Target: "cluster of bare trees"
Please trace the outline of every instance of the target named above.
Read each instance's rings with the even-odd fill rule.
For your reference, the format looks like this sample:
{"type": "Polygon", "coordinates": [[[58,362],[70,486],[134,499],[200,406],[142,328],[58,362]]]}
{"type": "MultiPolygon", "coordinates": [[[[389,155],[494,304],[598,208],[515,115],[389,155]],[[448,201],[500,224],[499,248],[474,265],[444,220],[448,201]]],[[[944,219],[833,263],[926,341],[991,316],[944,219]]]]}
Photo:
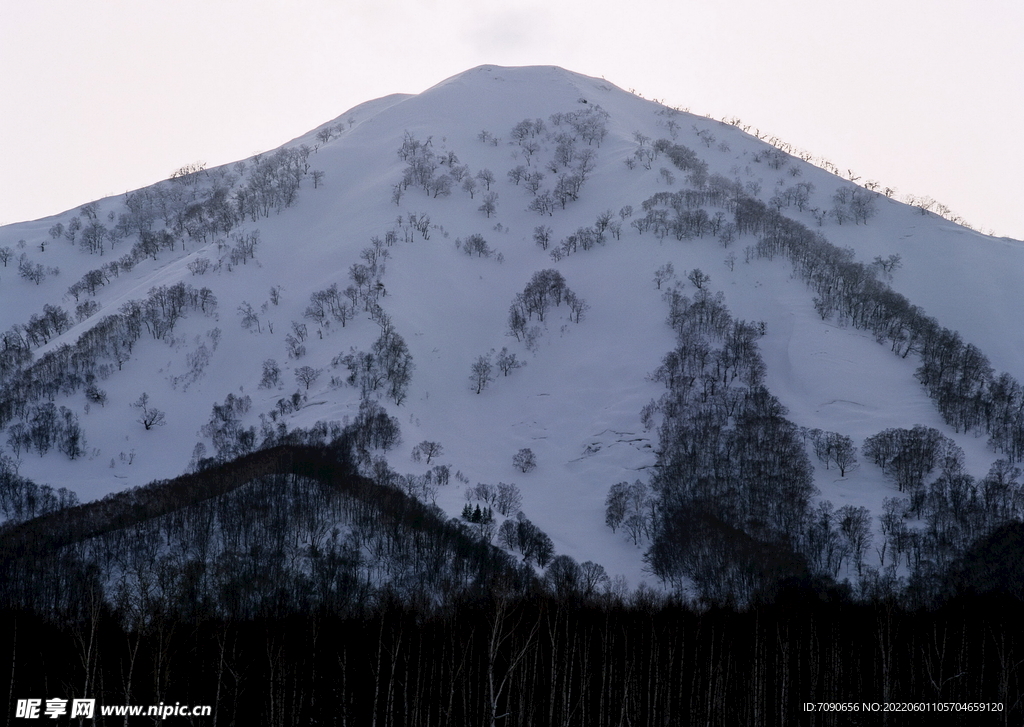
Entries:
{"type": "Polygon", "coordinates": [[[393,187],[391,200],[398,205],[410,186],[419,187],[432,198],[447,197],[459,186],[473,199],[483,186],[483,202],[479,209],[489,217],[495,212],[498,194],[490,189],[495,180],[494,173],[488,169],[482,169],[474,176],[467,165],[461,164],[453,150],[435,154],[432,137],[421,143],[411,132],[405,132],[402,145],[397,152],[406,165],[401,182],[393,187]]]}
{"type": "MultiPolygon", "coordinates": [[[[710,216],[702,207],[707,204],[728,204],[728,190],[732,184],[708,184],[701,190],[683,190],[675,193],[659,192],[641,203],[645,215],[634,217],[629,225],[640,234],[649,231],[661,240],[671,234],[678,240],[691,239],[708,235],[726,237],[734,232],[722,211],[710,216]]],[[[713,175],[714,182],[725,180],[713,175]]]]}
{"type": "Polygon", "coordinates": [[[365,263],[353,263],[348,270],[351,283],[342,291],[336,283],[323,290],[313,292],[310,296],[310,303],[304,311],[304,317],[317,323],[321,329],[328,328],[332,320],[344,326],[356,315],[360,303],[378,321],[383,314],[377,302],[387,292],[382,279],[390,253],[387,248],[397,240],[396,234],[388,233],[383,240],[377,236],[371,237],[371,245],[360,251],[360,257],[365,263]]]}
{"type": "Polygon", "coordinates": [[[679,342],[651,377],[665,384],[668,392],[641,413],[646,426],[653,426],[655,414],[661,413],[659,466],[651,484],[654,497],[649,497],[641,485],[620,483],[609,493],[607,512],[609,526],[624,525],[635,542],[649,535],[652,541],[646,557],[657,575],[679,589],[690,579],[708,600],[747,600],[768,580],[792,568],[799,550],[813,488],[810,465],[795,425],[785,419],[785,408],[763,387],[764,366],[755,342],[764,333],[761,324],[733,320],[718,295],[701,284],[693,301],[674,288],[666,293],[670,323],[679,342]]]}
{"type": "Polygon", "coordinates": [[[363,352],[353,349],[347,354],[339,354],[332,362],[333,366],[346,366],[350,372],[347,381],[350,385],[359,386],[362,399],[367,399],[373,392],[382,391],[400,406],[406,399],[414,368],[412,357],[404,340],[394,329],[389,318],[384,317],[381,333],[368,352],[363,352]]]}
{"type": "MultiPolygon", "coordinates": [[[[610,115],[598,104],[588,104],[585,108],[553,114],[548,118],[553,128],[559,130],[568,127],[568,136],[574,142],[579,138],[589,146],[599,146],[607,134],[607,125],[610,115]]],[[[555,140],[559,140],[557,132],[555,140]]]]}
{"type": "Polygon", "coordinates": [[[389,450],[397,446],[401,441],[401,431],[397,417],[389,416],[380,404],[370,399],[363,399],[360,403],[359,411],[348,434],[354,454],[358,461],[364,464],[370,464],[373,450],[389,450]]]}
{"type": "MultiPolygon", "coordinates": [[[[59,221],[48,231],[53,240],[64,239],[91,254],[104,255],[121,241],[134,236],[140,238],[129,253],[118,260],[118,267],[127,270],[146,257],[154,257],[162,247],[172,249],[180,242],[184,250],[186,237],[201,244],[227,237],[248,217],[252,221],[268,216],[273,209],[279,212],[295,203],[302,180],[310,174],[309,147],[304,145],[294,148],[282,148],[272,154],[258,154],[250,161],[210,170],[201,164],[186,165],[174,173],[168,182],[126,194],[124,212],[109,211],[106,225],[100,220],[98,202],[85,205],[65,224],[59,221]],[[162,220],[163,229],[157,229],[162,220]]],[[[103,270],[116,273],[109,262],[103,270]]],[[[313,175],[316,182],[323,177],[321,173],[313,175]]]]}
{"type": "Polygon", "coordinates": [[[841,477],[845,477],[847,471],[855,469],[857,465],[857,449],[850,437],[836,432],[824,431],[818,429],[803,430],[806,436],[811,442],[815,454],[819,461],[828,469],[833,465],[838,469],[841,477]]]}
{"type": "MultiPolygon", "coordinates": [[[[81,335],[74,344],[62,344],[32,361],[31,348],[44,343],[62,327],[70,324],[70,317],[58,307],[47,306],[42,317],[36,318],[27,327],[16,325],[3,335],[5,353],[0,359],[0,381],[3,385],[3,393],[0,397],[0,428],[20,418],[21,432],[33,429],[33,403],[45,399],[50,402],[58,394],[68,395],[95,384],[96,375],[109,373],[115,363],[119,370],[130,358],[135,344],[145,331],[157,339],[167,340],[180,319],[190,311],[201,311],[211,315],[216,309],[216,299],[208,288],[198,289],[184,283],[153,287],[145,299],[127,301],[117,313],[106,316],[81,335]]],[[[84,438],[75,413],[69,411],[44,419],[59,419],[62,425],[52,430],[64,434],[45,439],[73,459],[84,452],[84,438]]],[[[25,445],[25,437],[18,432],[13,439],[25,445]]],[[[44,453],[52,447],[33,445],[38,452],[44,453]]]]}
{"type": "Polygon", "coordinates": [[[522,508],[522,496],[517,486],[513,483],[506,483],[500,482],[496,485],[480,483],[465,490],[466,500],[476,500],[492,508],[505,517],[512,517],[522,508]]]}
{"type": "MultiPolygon", "coordinates": [[[[777,566],[786,572],[785,551],[801,552],[816,571],[833,576],[849,563],[869,583],[880,577],[892,583],[900,563],[905,563],[912,587],[926,593],[924,585],[983,535],[1007,521],[992,513],[1014,512],[1016,480],[1010,476],[1024,437],[1016,405],[1021,388],[1009,375],[995,376],[983,353],[942,327],[879,280],[900,262],[880,259],[870,266],[855,261],[849,250],[840,250],[798,222],[786,218],[767,205],[718,180],[713,201],[709,196],[710,180],[699,190],[660,194],[644,203],[652,224],[665,225],[668,219],[651,215],[666,208],[676,213],[677,225],[683,212],[704,204],[720,204],[733,214],[731,234],[756,234],[760,239],[747,255],[770,257],[784,253],[816,293],[815,305],[821,313],[872,331],[880,342],[888,341],[897,355],[919,354],[922,364],[916,373],[948,423],[958,431],[982,429],[989,433],[992,448],[1009,456],[997,473],[978,483],[963,473],[957,457],[947,458],[938,478],[897,474],[915,460],[911,441],[925,442],[928,438],[915,435],[896,446],[892,436],[869,438],[864,455],[875,461],[883,439],[893,451],[907,450],[882,467],[902,480],[909,476],[915,483],[905,499],[894,499],[884,517],[885,540],[876,550],[885,569],[882,575],[868,565],[864,555],[870,542],[867,515],[859,510],[832,511],[824,502],[816,512],[796,518],[797,528],[779,541],[777,566]],[[923,530],[908,526],[909,519],[921,517],[931,524],[923,530]],[[988,511],[985,502],[1000,503],[988,511]]],[[[842,477],[856,462],[856,449],[850,439],[838,433],[806,431],[817,457],[828,467],[836,465],[842,477]]],[[[672,527],[704,532],[708,542],[742,542],[743,527],[740,520],[727,520],[716,513],[713,518],[688,516],[672,527]]],[[[702,384],[698,401],[706,402],[728,390],[706,373],[696,377],[672,359],[656,373],[672,387],[683,381],[702,384]]],[[[871,217],[873,195],[850,187],[840,201],[860,223],[871,217]]],[[[700,294],[705,304],[697,328],[715,332],[727,319],[723,307],[705,292],[700,294]]],[[[672,324],[689,317],[687,302],[676,291],[670,293],[672,324]]],[[[706,556],[710,574],[705,583],[720,584],[738,572],[712,568],[706,556]]],[[[651,552],[678,564],[679,556],[658,548],[657,537],[651,552]]],[[[685,347],[690,358],[708,356],[699,344],[685,347]]],[[[755,544],[735,548],[753,558],[755,544]]],[[[649,422],[658,409],[656,404],[645,411],[649,422]]],[[[801,204],[798,184],[791,203],[801,204]]],[[[691,432],[690,439],[701,441],[700,436],[691,432]]]]}
{"type": "Polygon", "coordinates": [[[248,170],[246,181],[235,193],[234,200],[240,218],[249,217],[253,222],[262,217],[269,217],[271,210],[279,213],[285,208],[292,206],[297,200],[301,182],[311,172],[309,158],[311,150],[306,144],[296,148],[282,148],[270,155],[258,154],[254,156],[248,170]]]}
{"type": "Polygon", "coordinates": [[[665,139],[659,139],[653,143],[652,150],[656,153],[664,153],[677,169],[688,173],[688,181],[691,186],[699,189],[703,187],[708,177],[708,165],[692,150],[681,144],[673,143],[665,139]]]}
{"type": "Polygon", "coordinates": [[[21,278],[37,285],[41,284],[45,280],[48,275],[57,275],[61,272],[58,267],[50,266],[45,266],[41,263],[33,262],[26,253],[22,253],[18,258],[18,273],[21,278]]]}
{"type": "Polygon", "coordinates": [[[536,271],[522,293],[518,294],[510,307],[508,322],[509,333],[521,341],[527,339],[529,334],[527,327],[535,315],[542,324],[552,307],[559,307],[564,301],[570,310],[570,320],[578,323],[589,306],[584,300],[567,287],[563,276],[555,269],[536,271]]]}
{"type": "Polygon", "coordinates": [[[467,255],[471,256],[475,254],[479,257],[490,257],[494,252],[486,240],[482,235],[477,233],[469,236],[464,241],[458,240],[456,242],[457,247],[461,246],[462,251],[467,255]]]}
{"type": "Polygon", "coordinates": [[[498,529],[497,537],[500,544],[511,551],[520,553],[524,563],[528,564],[534,562],[542,568],[548,565],[554,556],[554,546],[550,537],[534,524],[520,511],[516,513],[515,517],[506,519],[498,529]]]}
{"type": "MultiPolygon", "coordinates": [[[[432,505],[436,504],[436,497],[440,488],[449,484],[451,477],[451,470],[449,465],[436,465],[421,474],[392,475],[388,476],[390,486],[397,487],[410,497],[414,498],[424,503],[432,505]]],[[[387,466],[379,459],[375,466],[375,471],[381,471],[387,466]]]]}
{"type": "Polygon", "coordinates": [[[878,466],[904,497],[887,498],[880,519],[884,541],[877,550],[880,565],[892,579],[902,565],[907,571],[909,583],[918,598],[937,597],[944,573],[982,539],[1010,523],[1018,522],[1024,511],[1024,486],[1020,483],[1021,469],[1008,460],[1000,459],[993,464],[987,476],[979,480],[964,472],[964,453],[955,443],[936,429],[919,425],[909,429],[887,429],[866,439],[862,451],[865,457],[878,466]]]}
{"type": "MultiPolygon", "coordinates": [[[[770,198],[769,204],[777,210],[795,206],[802,212],[808,207],[814,190],[814,185],[810,182],[799,182],[779,191],[770,198]]],[[[811,210],[820,224],[824,218],[817,213],[821,211],[815,208],[811,210]]],[[[849,191],[845,195],[844,205],[848,201],[849,191]]]]}
{"type": "Polygon", "coordinates": [[[31,314],[28,322],[20,327],[16,325],[11,332],[20,332],[31,347],[39,347],[48,343],[50,339],[61,335],[74,325],[74,321],[65,309],[60,306],[45,304],[41,315],[37,314],[31,314]]]}
{"type": "MultiPolygon", "coordinates": [[[[816,573],[838,578],[843,567],[849,564],[856,568],[858,577],[864,574],[865,558],[873,540],[873,519],[867,508],[847,505],[836,510],[832,502],[822,501],[809,513],[805,534],[805,551],[810,569],[816,573]]],[[[869,571],[873,576],[876,571],[869,571]]]]}
{"type": "MultiPolygon", "coordinates": [[[[310,302],[304,312],[304,317],[317,323],[317,333],[321,339],[333,320],[343,327],[355,316],[360,305],[381,328],[381,334],[368,353],[352,350],[348,355],[340,354],[331,362],[334,367],[345,365],[350,369],[349,383],[360,387],[363,397],[386,386],[388,395],[399,405],[405,398],[413,367],[411,356],[403,339],[395,332],[390,318],[377,302],[387,292],[381,278],[390,255],[388,247],[397,240],[397,235],[389,232],[383,240],[375,235],[371,240],[371,245],[361,251],[360,257],[365,263],[353,263],[349,269],[350,284],[342,292],[336,282],[327,288],[311,293],[310,302]]],[[[290,358],[301,358],[306,352],[304,342],[308,334],[306,325],[293,321],[293,332],[285,336],[290,358]]],[[[300,369],[305,372],[301,380],[308,388],[313,379],[309,375],[315,370],[307,366],[300,369]]],[[[339,384],[341,380],[331,379],[339,384]]]]}
{"type": "Polygon", "coordinates": [[[578,200],[584,184],[596,166],[596,152],[592,149],[577,150],[573,138],[562,138],[556,150],[555,157],[547,168],[553,175],[557,175],[554,188],[540,190],[540,183],[544,177],[539,170],[524,176],[526,189],[534,195],[528,207],[531,211],[552,216],[556,209],[565,209],[570,202],[578,200]]]}
{"type": "Polygon", "coordinates": [[[614,532],[621,527],[636,546],[642,541],[650,538],[655,520],[657,500],[651,496],[649,489],[645,483],[638,479],[631,483],[625,481],[614,484],[610,489],[605,502],[606,524],[614,532]]]}
{"type": "MultiPolygon", "coordinates": [[[[0,636],[13,693],[32,693],[33,683],[85,684],[101,703],[155,703],[169,699],[214,706],[217,719],[276,724],[338,720],[418,725],[482,723],[592,725],[700,719],[716,723],[789,724],[800,720],[801,701],[922,701],[988,703],[1005,722],[1019,717],[1023,643],[1011,620],[1024,585],[1019,562],[1020,528],[1004,526],[939,576],[940,585],[961,598],[940,608],[907,610],[879,578],[863,603],[851,603],[849,590],[815,577],[777,541],[751,536],[752,526],[729,525],[706,508],[675,509],[675,541],[659,558],[692,559],[697,548],[718,559],[719,583],[696,580],[703,589],[736,593],[753,588],[752,606],[695,610],[643,587],[630,594],[621,579],[611,580],[600,565],[553,554],[550,540],[520,512],[503,523],[496,536],[516,559],[476,535],[502,488],[479,485],[480,502],[461,523],[408,496],[412,481],[395,475],[379,457],[371,463],[372,479],[356,476],[354,463],[369,456],[359,448],[378,439],[372,402],[346,429],[326,423],[284,445],[77,507],[69,495],[31,487],[0,467],[0,508],[20,514],[0,538],[0,607],[9,626],[0,636]],[[530,564],[546,569],[539,579],[530,564]]],[[[861,567],[871,543],[865,509],[824,503],[806,515],[809,569],[834,576],[846,562],[861,567]]],[[[948,715],[964,725],[978,720],[973,711],[948,715]]],[[[884,460],[896,434],[875,441],[884,460]]],[[[642,487],[621,483],[626,494],[643,500],[642,487]]],[[[992,478],[1012,479],[1020,475],[1004,468],[992,478]]]]}
{"type": "MultiPolygon", "coordinates": [[[[579,228],[573,233],[562,239],[549,253],[553,261],[558,262],[581,249],[585,251],[590,250],[598,244],[604,244],[607,238],[606,233],[610,234],[619,240],[621,233],[621,225],[619,221],[614,219],[612,211],[608,210],[599,215],[594,225],[579,228]]],[[[552,242],[551,237],[552,230],[545,226],[537,226],[534,231],[534,241],[546,251],[552,242]]]]}
{"type": "Polygon", "coordinates": [[[607,113],[597,105],[565,113],[555,113],[550,118],[550,130],[542,119],[525,119],[514,127],[510,136],[519,148],[513,154],[517,159],[521,153],[527,165],[518,165],[508,172],[508,179],[518,186],[521,182],[533,197],[528,208],[540,214],[552,215],[557,207],[563,209],[571,202],[578,199],[583,185],[596,167],[597,155],[594,147],[598,147],[607,134],[607,113]],[[547,175],[538,168],[541,164],[537,155],[545,142],[554,144],[554,152],[544,167],[556,179],[553,188],[541,190],[541,184],[547,175]]]}
{"type": "MultiPolygon", "coordinates": [[[[353,285],[348,286],[342,293],[336,283],[325,289],[311,293],[310,298],[310,303],[304,311],[304,317],[316,323],[321,327],[328,326],[331,320],[341,323],[343,328],[354,315],[360,296],[357,288],[353,285]]],[[[351,271],[358,274],[359,271],[351,271]]]]}
{"type": "Polygon", "coordinates": [[[0,454],[0,510],[5,522],[13,524],[28,520],[54,512],[72,507],[78,504],[78,498],[76,494],[65,487],[55,489],[49,485],[39,485],[29,479],[19,476],[16,462],[6,455],[0,454]]]}
{"type": "Polygon", "coordinates": [[[212,441],[214,447],[216,460],[222,462],[242,456],[255,450],[258,444],[255,427],[243,427],[242,418],[251,408],[251,396],[237,396],[229,393],[222,404],[213,404],[210,420],[201,427],[200,433],[206,438],[212,441]]]}
{"type": "Polygon", "coordinates": [[[7,429],[7,445],[16,457],[20,457],[22,452],[34,452],[44,457],[50,450],[55,448],[73,461],[85,453],[85,437],[76,412],[64,406],[57,407],[54,403],[49,401],[29,406],[22,419],[10,425],[7,429]]]}
{"type": "Polygon", "coordinates": [[[824,217],[829,216],[841,225],[845,222],[852,219],[856,224],[864,224],[878,212],[875,203],[879,194],[856,185],[842,186],[833,194],[833,205],[831,209],[823,212],[816,209],[812,211],[820,224],[824,217]]]}
{"type": "MultiPolygon", "coordinates": [[[[595,149],[607,135],[607,112],[595,106],[550,116],[550,131],[543,119],[523,120],[513,128],[510,142],[518,146],[514,156],[522,155],[527,163],[518,165],[508,172],[507,179],[517,186],[522,185],[534,196],[528,208],[542,214],[552,215],[556,208],[564,209],[569,203],[578,199],[583,185],[595,168],[597,157],[595,149]],[[541,185],[546,176],[537,157],[543,142],[554,143],[554,153],[544,168],[556,179],[552,188],[541,190],[541,185]]],[[[392,188],[392,201],[399,205],[410,186],[422,188],[431,198],[448,197],[458,185],[474,199],[477,192],[483,194],[479,208],[488,218],[497,212],[498,192],[491,189],[496,180],[495,173],[485,168],[473,175],[467,165],[461,164],[453,151],[434,151],[432,136],[423,143],[407,131],[397,153],[406,164],[401,182],[392,188]]],[[[497,145],[498,140],[486,131],[479,135],[480,141],[497,145]]]]}

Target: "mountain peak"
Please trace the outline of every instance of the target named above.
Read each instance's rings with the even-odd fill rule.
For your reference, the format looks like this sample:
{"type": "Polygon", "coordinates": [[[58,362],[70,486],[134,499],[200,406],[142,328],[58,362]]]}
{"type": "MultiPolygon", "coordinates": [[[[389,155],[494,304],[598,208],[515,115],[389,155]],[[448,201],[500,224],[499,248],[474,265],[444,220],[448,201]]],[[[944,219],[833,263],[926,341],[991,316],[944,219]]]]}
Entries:
{"type": "MultiPolygon", "coordinates": [[[[964,450],[968,471],[983,476],[994,458],[981,440],[946,423],[916,379],[912,345],[857,328],[853,317],[828,309],[793,272],[795,263],[761,253],[767,232],[743,217],[749,211],[836,247],[827,260],[842,260],[894,295],[903,295],[1019,378],[1023,301],[1017,291],[1024,249],[984,238],[830,175],[729,125],[666,108],[597,79],[554,66],[481,66],[459,73],[416,95],[396,94],[367,102],[272,152],[213,170],[185,170],[175,178],[42,221],[0,228],[0,329],[7,332],[2,349],[1,439],[25,476],[56,484],[76,482],[83,499],[176,474],[212,455],[226,457],[299,430],[325,432],[366,415],[369,402],[400,423],[402,443],[373,454],[454,517],[464,506],[467,488],[516,484],[529,519],[551,535],[558,550],[643,580],[643,549],[604,526],[610,486],[648,481],[659,465],[658,402],[666,392],[657,372],[680,341],[665,319],[694,299],[751,325],[736,329],[755,337],[765,365],[763,380],[797,426],[840,433],[858,442],[887,428],[939,427],[964,450]],[[69,455],[28,432],[59,415],[79,424],[86,444],[69,455]],[[440,463],[461,477],[438,487],[413,449],[423,442],[444,445],[440,463]],[[529,449],[537,469],[521,472],[513,462],[529,449]],[[402,374],[378,369],[381,360],[411,363],[402,374]],[[164,426],[146,426],[150,407],[165,413],[164,426]]],[[[823,465],[813,473],[824,496],[878,513],[892,491],[879,470],[866,466],[839,479],[823,465]]],[[[715,396],[719,383],[707,376],[698,398],[715,396]]]]}

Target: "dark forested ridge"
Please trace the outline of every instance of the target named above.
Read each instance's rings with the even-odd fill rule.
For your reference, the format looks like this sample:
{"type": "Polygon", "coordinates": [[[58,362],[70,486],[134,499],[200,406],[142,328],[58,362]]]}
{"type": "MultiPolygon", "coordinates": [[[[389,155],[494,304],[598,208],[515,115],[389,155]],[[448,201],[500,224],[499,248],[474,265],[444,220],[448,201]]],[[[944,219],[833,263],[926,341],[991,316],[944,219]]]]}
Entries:
{"type": "Polygon", "coordinates": [[[186,617],[197,614],[214,614],[230,618],[303,612],[320,607],[345,612],[387,591],[409,603],[433,602],[450,593],[469,591],[496,577],[519,579],[521,566],[501,550],[470,535],[469,529],[399,490],[356,474],[350,460],[351,439],[347,434],[330,447],[285,445],[262,451],[199,472],[125,491],[95,502],[64,509],[0,530],[0,561],[3,605],[49,613],[79,614],[88,607],[81,597],[83,590],[118,607],[126,618],[145,619],[154,611],[186,617]]]}

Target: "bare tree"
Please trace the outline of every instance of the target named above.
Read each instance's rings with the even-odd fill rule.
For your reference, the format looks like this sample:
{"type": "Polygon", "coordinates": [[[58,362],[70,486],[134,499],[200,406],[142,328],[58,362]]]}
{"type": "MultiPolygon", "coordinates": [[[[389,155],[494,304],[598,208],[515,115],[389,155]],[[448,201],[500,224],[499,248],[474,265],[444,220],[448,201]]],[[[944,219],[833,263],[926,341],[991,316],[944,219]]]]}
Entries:
{"type": "Polygon", "coordinates": [[[702,290],[705,284],[710,281],[710,277],[698,268],[694,268],[687,276],[690,281],[697,289],[702,290]]]}
{"type": "Polygon", "coordinates": [[[19,274],[22,278],[33,282],[38,285],[46,278],[46,272],[42,264],[38,263],[32,263],[23,252],[19,259],[19,274]]]}
{"type": "Polygon", "coordinates": [[[511,181],[518,186],[519,182],[526,177],[529,173],[525,166],[519,165],[509,171],[507,175],[510,181],[511,181]]]}
{"type": "Polygon", "coordinates": [[[864,555],[872,540],[872,517],[866,507],[856,507],[852,505],[845,505],[836,512],[836,520],[840,535],[846,540],[859,574],[862,572],[864,555]]]}
{"type": "Polygon", "coordinates": [[[857,468],[857,449],[851,438],[836,432],[831,432],[814,429],[809,432],[815,454],[819,460],[828,468],[833,463],[839,468],[841,476],[845,476],[846,471],[857,468]]]}
{"type": "Polygon", "coordinates": [[[281,370],[275,359],[268,359],[263,362],[263,372],[259,388],[264,389],[276,388],[280,381],[281,370]]]}
{"type": "Polygon", "coordinates": [[[521,472],[526,473],[535,469],[537,465],[535,455],[530,448],[521,448],[513,457],[513,465],[518,468],[521,472]]]}
{"type": "Polygon", "coordinates": [[[429,465],[433,459],[444,455],[444,447],[438,442],[424,440],[413,449],[412,454],[413,461],[417,462],[421,461],[422,457],[426,455],[426,464],[429,465]]]}
{"type": "Polygon", "coordinates": [[[497,192],[488,192],[484,195],[483,202],[478,209],[486,214],[488,218],[496,212],[496,204],[498,197],[497,192]]]}
{"type": "Polygon", "coordinates": [[[147,393],[143,393],[136,402],[131,405],[141,411],[138,421],[143,424],[147,431],[157,426],[162,426],[166,424],[164,412],[156,408],[149,406],[149,397],[147,393]]]}
{"type": "Polygon", "coordinates": [[[322,369],[318,369],[308,366],[302,366],[295,370],[295,377],[298,382],[305,385],[306,391],[318,379],[322,372],[322,369]]]}
{"type": "Polygon", "coordinates": [[[473,234],[468,237],[463,244],[463,250],[466,255],[471,255],[475,252],[480,257],[490,257],[493,252],[486,241],[481,234],[473,234]]]}
{"type": "Polygon", "coordinates": [[[658,289],[660,290],[662,283],[669,281],[674,277],[674,269],[672,263],[668,262],[655,271],[654,280],[658,289]]]}
{"type": "Polygon", "coordinates": [[[489,355],[480,355],[472,365],[470,378],[472,387],[475,388],[475,393],[479,394],[489,383],[493,381],[493,369],[489,355]]]}
{"type": "Polygon", "coordinates": [[[520,510],[522,506],[522,498],[518,488],[514,483],[508,483],[499,482],[497,488],[497,496],[495,505],[500,514],[507,516],[520,510]]]}
{"type": "Polygon", "coordinates": [[[496,180],[494,174],[490,170],[485,168],[477,173],[476,178],[482,182],[485,186],[485,190],[489,192],[491,184],[496,180]]]}
{"type": "Polygon", "coordinates": [[[543,250],[547,250],[551,240],[552,228],[542,225],[534,228],[533,239],[543,250]]]}
{"type": "Polygon", "coordinates": [[[577,323],[580,323],[582,316],[590,307],[588,303],[583,299],[570,290],[566,292],[565,299],[570,309],[570,319],[577,323]]]}
{"type": "Polygon", "coordinates": [[[831,457],[839,469],[841,476],[845,476],[846,471],[857,468],[857,462],[856,458],[857,448],[850,437],[833,433],[834,437],[833,444],[831,450],[831,457]]]}
{"type": "Polygon", "coordinates": [[[517,368],[524,367],[526,363],[518,360],[515,353],[510,353],[506,347],[503,347],[497,356],[496,363],[498,367],[502,372],[504,376],[508,376],[511,371],[517,368]]]}
{"type": "Polygon", "coordinates": [[[242,326],[248,330],[255,326],[261,334],[261,326],[258,313],[248,302],[243,301],[242,305],[238,306],[238,312],[242,317],[242,326]]]}

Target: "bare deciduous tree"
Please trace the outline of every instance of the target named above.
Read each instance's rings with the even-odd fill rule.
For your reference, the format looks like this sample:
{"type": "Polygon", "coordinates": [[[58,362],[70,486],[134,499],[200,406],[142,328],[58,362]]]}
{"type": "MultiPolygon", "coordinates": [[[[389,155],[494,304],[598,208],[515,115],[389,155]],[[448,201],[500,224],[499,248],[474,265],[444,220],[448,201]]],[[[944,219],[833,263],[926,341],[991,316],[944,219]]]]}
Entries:
{"type": "Polygon", "coordinates": [[[322,369],[318,369],[308,366],[302,366],[295,370],[295,376],[297,381],[305,385],[306,391],[318,379],[322,372],[322,369]]]}
{"type": "Polygon", "coordinates": [[[497,356],[496,361],[497,366],[502,372],[504,376],[508,376],[511,371],[526,365],[524,362],[518,360],[515,353],[510,353],[506,347],[503,347],[497,356]]]}
{"type": "Polygon", "coordinates": [[[479,394],[489,383],[493,381],[493,369],[489,355],[480,355],[472,365],[470,379],[472,387],[475,389],[475,393],[479,394]]]}
{"type": "Polygon", "coordinates": [[[537,465],[535,455],[530,448],[521,448],[513,457],[513,465],[523,473],[527,473],[535,469],[537,465]]]}
{"type": "Polygon", "coordinates": [[[484,195],[483,202],[478,209],[486,214],[488,218],[496,212],[497,202],[498,196],[496,192],[488,192],[484,195]]]}
{"type": "Polygon", "coordinates": [[[147,393],[143,393],[139,399],[131,405],[141,412],[138,421],[143,424],[147,431],[157,426],[162,426],[166,424],[164,412],[156,408],[149,406],[149,397],[147,393]]]}
{"type": "Polygon", "coordinates": [[[415,446],[412,452],[412,460],[419,463],[425,455],[427,466],[431,463],[432,459],[442,456],[444,453],[444,447],[438,442],[425,440],[415,446]]]}
{"type": "Polygon", "coordinates": [[[658,289],[660,290],[662,283],[666,282],[674,277],[674,269],[672,263],[668,262],[656,270],[654,276],[654,281],[658,289]]]}

